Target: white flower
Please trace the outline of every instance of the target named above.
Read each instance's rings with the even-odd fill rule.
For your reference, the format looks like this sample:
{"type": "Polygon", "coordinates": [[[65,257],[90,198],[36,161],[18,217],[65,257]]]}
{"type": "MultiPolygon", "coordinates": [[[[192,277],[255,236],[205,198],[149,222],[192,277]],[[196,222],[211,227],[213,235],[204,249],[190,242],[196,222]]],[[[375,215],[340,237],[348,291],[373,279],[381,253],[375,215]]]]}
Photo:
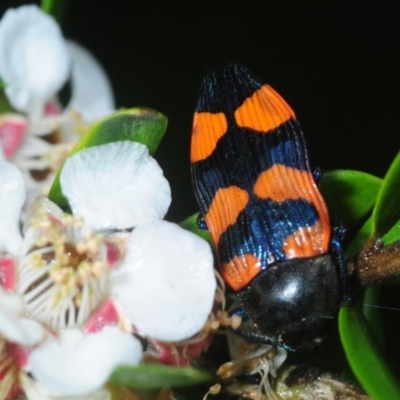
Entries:
{"type": "Polygon", "coordinates": [[[23,317],[24,309],[23,303],[20,297],[14,294],[8,293],[0,287],[0,317],[1,335],[6,339],[24,346],[31,346],[40,342],[44,337],[44,329],[40,324],[33,320],[23,317]]]}
{"type": "Polygon", "coordinates": [[[59,27],[52,17],[44,13],[35,5],[27,5],[14,9],[9,9],[0,20],[0,76],[5,84],[5,92],[13,108],[27,115],[8,114],[0,116],[0,155],[11,161],[23,171],[29,205],[38,194],[46,194],[55,175],[73,146],[90,124],[112,112],[115,108],[111,86],[103,69],[96,59],[85,49],[76,43],[64,39],[59,27]],[[71,100],[63,111],[57,100],[56,95],[69,78],[71,82],[71,100]]]}
{"type": "Polygon", "coordinates": [[[23,204],[25,200],[25,192],[23,180],[21,174],[17,168],[9,163],[0,159],[0,243],[0,252],[5,250],[14,255],[20,247],[22,238],[19,229],[19,216],[23,204]]]}
{"type": "MultiPolygon", "coordinates": [[[[32,375],[39,384],[51,391],[65,395],[88,395],[99,389],[116,366],[123,364],[138,364],[142,351],[138,341],[130,333],[135,332],[150,339],[171,342],[184,340],[198,333],[206,322],[211,311],[216,287],[211,249],[205,241],[174,224],[162,220],[171,201],[170,190],[159,166],[148,154],[146,146],[128,141],[123,141],[84,149],[69,158],[61,173],[61,187],[71,206],[74,216],[66,216],[51,202],[42,200],[38,209],[34,208],[23,239],[17,232],[13,240],[5,240],[0,228],[0,244],[3,250],[3,259],[0,255],[0,277],[11,270],[3,261],[13,257],[17,264],[15,285],[9,275],[3,282],[9,282],[10,295],[17,296],[21,308],[10,309],[7,303],[0,306],[0,333],[9,341],[17,341],[7,321],[17,321],[23,333],[22,316],[43,329],[39,335],[27,343],[32,345],[26,361],[21,368],[32,375]],[[126,228],[133,232],[109,233],[126,228]]],[[[22,188],[5,193],[3,204],[11,212],[0,215],[9,226],[15,226],[16,208],[20,209],[22,188]]],[[[0,177],[4,177],[4,183],[10,179],[9,163],[0,161],[0,177]]]]}
{"type": "Polygon", "coordinates": [[[150,156],[145,145],[128,141],[120,141],[104,145],[92,147],[79,152],[68,159],[63,167],[60,181],[63,193],[67,198],[74,214],[81,216],[85,219],[85,223],[95,230],[114,228],[120,229],[129,228],[150,220],[162,219],[166,213],[171,201],[171,194],[169,185],[156,161],[150,156]]]}
{"type": "Polygon", "coordinates": [[[0,75],[6,86],[6,94],[13,107],[19,111],[26,112],[31,119],[38,120],[42,118],[45,112],[45,106],[52,101],[57,92],[61,89],[71,74],[72,98],[69,107],[81,112],[82,116],[89,121],[106,115],[114,109],[114,104],[111,88],[103,69],[90,53],[79,45],[73,42],[67,42],[63,37],[59,27],[52,17],[43,12],[35,5],[27,5],[14,9],[7,10],[0,22],[0,75]]]}
{"type": "Polygon", "coordinates": [[[43,112],[44,106],[61,87],[67,79],[70,67],[70,57],[60,30],[53,18],[40,11],[38,7],[33,5],[29,5],[14,9],[7,10],[0,23],[0,74],[6,86],[6,94],[11,104],[19,111],[26,111],[34,118],[38,118],[43,112]]]}
{"type": "Polygon", "coordinates": [[[67,48],[72,61],[71,76],[72,92],[72,96],[67,107],[68,110],[75,110],[80,114],[84,121],[93,121],[104,117],[114,111],[115,107],[112,89],[107,76],[105,72],[97,60],[84,48],[77,43],[71,41],[67,41],[67,48]]]}
{"type": "MultiPolygon", "coordinates": [[[[22,178],[17,168],[4,160],[0,160],[0,348],[0,364],[3,374],[0,380],[0,398],[4,398],[10,393],[18,393],[18,380],[32,394],[30,398],[35,398],[33,392],[42,391],[37,385],[30,385],[23,371],[30,372],[46,385],[47,379],[51,381],[49,387],[56,393],[76,395],[87,395],[90,400],[95,390],[102,386],[113,369],[119,365],[135,365],[139,363],[142,355],[141,343],[131,335],[118,327],[119,319],[116,308],[107,299],[109,292],[106,279],[108,267],[115,261],[116,248],[93,235],[88,236],[79,241],[82,260],[63,259],[63,255],[70,255],[75,241],[81,232],[74,225],[74,220],[64,216],[56,206],[47,201],[42,202],[41,208],[32,212],[38,215],[28,227],[23,240],[18,230],[18,214],[21,209],[25,194],[22,178]],[[75,262],[76,268],[75,279],[63,280],[58,277],[75,277],[62,272],[71,272],[75,262]],[[65,361],[54,364],[57,357],[63,357],[65,361]],[[98,291],[92,297],[89,292],[94,289],[98,291]],[[68,386],[68,381],[77,383],[68,386]],[[86,368],[93,362],[92,368],[86,368]]],[[[41,393],[36,398],[45,399],[54,399],[52,395],[45,396],[41,393]]]]}
{"type": "Polygon", "coordinates": [[[74,395],[84,395],[97,389],[107,380],[114,368],[120,365],[134,365],[139,363],[142,351],[140,342],[115,327],[106,327],[96,334],[88,335],[77,329],[67,330],[59,340],[49,339],[32,352],[29,362],[34,376],[39,382],[48,383],[48,386],[59,393],[74,395]]]}
{"type": "Polygon", "coordinates": [[[145,145],[128,141],[121,141],[84,149],[68,159],[61,173],[61,186],[63,193],[68,199],[74,214],[81,215],[89,226],[94,229],[121,229],[135,227],[129,238],[125,257],[121,264],[111,272],[112,291],[113,297],[120,303],[128,318],[140,332],[155,339],[167,341],[178,341],[197,333],[205,323],[212,307],[216,285],[212,264],[212,254],[207,243],[195,235],[171,223],[161,220],[167,211],[171,200],[170,190],[159,166],[149,155],[145,145]],[[141,308],[136,305],[146,303],[141,308]]]}
{"type": "Polygon", "coordinates": [[[88,395],[74,395],[70,396],[61,394],[50,390],[37,382],[27,375],[23,373],[20,376],[21,385],[23,386],[25,394],[27,399],[32,400],[111,400],[112,398],[111,392],[104,388],[101,388],[93,392],[88,395]]]}

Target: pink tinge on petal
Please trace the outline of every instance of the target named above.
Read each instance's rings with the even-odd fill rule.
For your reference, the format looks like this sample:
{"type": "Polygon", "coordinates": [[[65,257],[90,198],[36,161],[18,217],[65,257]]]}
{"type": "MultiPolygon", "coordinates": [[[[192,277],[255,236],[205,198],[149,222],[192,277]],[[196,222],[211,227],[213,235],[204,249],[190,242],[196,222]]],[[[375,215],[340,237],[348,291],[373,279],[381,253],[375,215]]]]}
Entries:
{"type": "Polygon", "coordinates": [[[18,376],[19,366],[15,362],[11,353],[10,355],[10,343],[6,343],[6,345],[2,349],[0,353],[0,395],[1,399],[8,400],[17,400],[23,393],[18,381],[18,376]]]}
{"type": "Polygon", "coordinates": [[[22,396],[24,393],[22,389],[19,385],[20,384],[14,384],[5,400],[16,400],[22,398],[22,396]]]}
{"type": "MultiPolygon", "coordinates": [[[[6,375],[8,371],[8,369],[6,368],[2,368],[4,369],[0,369],[0,384],[1,386],[1,381],[3,380],[6,375]]],[[[0,362],[2,361],[0,358],[0,362]]]]}
{"type": "Polygon", "coordinates": [[[24,137],[27,127],[27,123],[24,118],[12,115],[0,117],[0,140],[6,159],[11,159],[17,150],[24,137]]]}
{"type": "Polygon", "coordinates": [[[157,359],[162,363],[168,365],[181,367],[190,366],[194,359],[200,356],[200,354],[208,348],[212,341],[213,337],[213,333],[211,331],[208,335],[198,341],[188,344],[176,344],[157,341],[153,341],[149,344],[155,348],[155,352],[157,355],[157,359]]]}
{"type": "Polygon", "coordinates": [[[8,342],[7,345],[7,350],[8,352],[11,356],[14,362],[20,369],[26,366],[28,362],[29,355],[31,351],[31,348],[19,345],[15,343],[8,342]]]}
{"type": "Polygon", "coordinates": [[[83,330],[87,333],[95,333],[100,331],[106,326],[113,326],[118,325],[119,321],[119,315],[117,310],[113,302],[109,298],[101,307],[90,319],[85,326],[83,330]]]}
{"type": "Polygon", "coordinates": [[[0,258],[0,286],[7,291],[13,291],[15,287],[15,263],[14,258],[10,257],[2,257],[4,258],[0,258]]]}
{"type": "Polygon", "coordinates": [[[64,227],[64,224],[63,223],[58,217],[51,213],[48,213],[48,214],[50,221],[55,223],[61,227],[64,227]]]}
{"type": "Polygon", "coordinates": [[[121,254],[119,248],[113,243],[109,242],[105,242],[107,251],[107,261],[109,268],[113,268],[120,260],[121,254]]]}
{"type": "Polygon", "coordinates": [[[60,106],[55,102],[50,102],[46,104],[44,108],[44,114],[47,116],[56,115],[60,115],[62,112],[62,110],[60,106]]]}

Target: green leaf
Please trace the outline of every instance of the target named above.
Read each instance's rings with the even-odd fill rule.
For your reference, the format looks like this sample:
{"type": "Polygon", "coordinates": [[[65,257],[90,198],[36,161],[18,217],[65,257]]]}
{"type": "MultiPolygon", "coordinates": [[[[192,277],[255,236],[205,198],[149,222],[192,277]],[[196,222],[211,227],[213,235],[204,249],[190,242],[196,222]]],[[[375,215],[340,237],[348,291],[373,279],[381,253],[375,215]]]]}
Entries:
{"type": "Polygon", "coordinates": [[[385,176],[381,187],[372,216],[372,233],[377,237],[381,237],[387,233],[396,223],[400,218],[400,152],[399,152],[390,166],[385,176]]]}
{"type": "Polygon", "coordinates": [[[381,287],[377,286],[366,289],[363,295],[363,301],[362,312],[366,322],[380,348],[383,349],[385,348],[385,336],[381,318],[380,315],[380,310],[375,307],[375,305],[380,304],[381,296],[381,287]]]}
{"type": "Polygon", "coordinates": [[[4,93],[0,92],[0,114],[10,113],[14,113],[15,111],[11,105],[10,104],[4,93]]]}
{"type": "Polygon", "coordinates": [[[362,221],[372,209],[375,203],[382,181],[380,178],[360,171],[348,170],[335,170],[324,173],[320,185],[320,189],[327,203],[331,217],[332,216],[340,218],[346,228],[350,229],[362,221]]]}
{"type": "Polygon", "coordinates": [[[349,307],[342,307],[339,314],[339,330],[342,344],[349,364],[354,374],[362,386],[371,397],[375,400],[400,399],[400,386],[391,370],[387,366],[380,351],[371,335],[365,322],[359,310],[349,307]]]}
{"type": "Polygon", "coordinates": [[[70,154],[72,155],[85,148],[113,142],[128,140],[146,145],[149,149],[149,154],[154,155],[163,137],[167,127],[168,120],[166,116],[154,110],[146,108],[133,108],[114,113],[104,119],[90,129],[75,146],[70,154]]]}
{"type": "Polygon", "coordinates": [[[41,3],[41,9],[46,13],[51,14],[51,10],[53,9],[54,5],[55,4],[57,0],[42,0],[41,3]]]}
{"type": "Polygon", "coordinates": [[[118,385],[142,389],[159,389],[169,387],[187,386],[194,385],[209,381],[211,378],[209,374],[203,371],[192,368],[193,367],[183,368],[174,367],[158,364],[150,364],[133,367],[119,367],[114,371],[109,379],[109,382],[118,385]]]}
{"type": "Polygon", "coordinates": [[[0,89],[3,90],[5,89],[5,84],[1,77],[0,78],[0,89]]]}
{"type": "Polygon", "coordinates": [[[199,229],[197,221],[199,214],[200,213],[196,213],[182,221],[179,225],[183,228],[192,232],[196,234],[205,240],[212,245],[212,239],[209,231],[207,230],[199,229]]]}
{"type": "Polygon", "coordinates": [[[386,234],[386,235],[383,236],[383,244],[386,246],[395,242],[398,240],[400,240],[400,220],[398,220],[386,234]]]}
{"type": "MultiPolygon", "coordinates": [[[[74,147],[70,154],[70,156],[78,152],[83,149],[113,142],[128,140],[141,143],[145,145],[149,148],[149,152],[152,156],[157,149],[160,142],[163,137],[166,130],[168,120],[166,116],[154,110],[145,108],[134,108],[114,113],[101,121],[88,130],[88,131],[74,147]]],[[[64,209],[69,209],[68,201],[62,193],[60,181],[61,168],[54,180],[49,195],[49,199],[64,209]]]]}
{"type": "Polygon", "coordinates": [[[41,7],[42,11],[50,15],[61,25],[62,25],[63,18],[65,13],[65,9],[67,4],[67,0],[41,0],[41,7]]]}

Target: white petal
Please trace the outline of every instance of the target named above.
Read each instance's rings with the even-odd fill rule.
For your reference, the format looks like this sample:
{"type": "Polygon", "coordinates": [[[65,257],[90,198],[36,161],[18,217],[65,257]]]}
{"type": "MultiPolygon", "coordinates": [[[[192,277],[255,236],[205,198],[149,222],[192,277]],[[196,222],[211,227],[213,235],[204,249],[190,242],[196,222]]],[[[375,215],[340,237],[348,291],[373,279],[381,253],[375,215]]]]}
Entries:
{"type": "Polygon", "coordinates": [[[1,287],[0,289],[0,334],[8,340],[25,346],[30,346],[39,342],[44,336],[44,330],[42,326],[35,321],[19,317],[23,310],[23,304],[19,296],[5,292],[1,287]]]}
{"type": "Polygon", "coordinates": [[[76,329],[65,330],[59,338],[50,339],[31,352],[29,363],[32,375],[35,379],[49,389],[64,395],[81,395],[89,393],[103,386],[113,370],[119,365],[136,365],[141,361],[142,353],[142,347],[139,341],[133,336],[122,331],[116,327],[106,327],[97,333],[87,335],[76,329]]]}
{"type": "Polygon", "coordinates": [[[19,377],[21,385],[28,400],[34,400],[111,400],[111,393],[107,390],[103,388],[97,390],[88,394],[80,396],[66,396],[49,390],[45,387],[32,379],[25,373],[21,372],[19,377]]]}
{"type": "Polygon", "coordinates": [[[165,341],[177,341],[190,337],[202,329],[212,308],[216,285],[213,269],[213,259],[210,247],[205,241],[194,234],[181,228],[177,225],[163,221],[155,221],[149,224],[139,226],[133,230],[128,246],[127,254],[122,264],[111,273],[112,294],[120,303],[134,325],[143,333],[152,338],[165,341]]]}
{"type": "Polygon", "coordinates": [[[58,25],[50,16],[44,13],[36,5],[28,5],[13,9],[9,9],[4,15],[0,23],[0,75],[6,85],[6,93],[11,104],[20,111],[27,111],[33,119],[40,117],[46,102],[62,87],[68,76],[70,64],[65,42],[58,25]]]}
{"type": "Polygon", "coordinates": [[[120,228],[126,228],[155,219],[163,218],[171,202],[171,195],[169,185],[156,161],[148,153],[146,145],[129,141],[120,141],[84,149],[68,159],[63,167],[60,180],[63,193],[68,199],[74,214],[84,217],[86,224],[95,229],[120,228]]]}
{"type": "Polygon", "coordinates": [[[74,42],[68,41],[67,44],[72,63],[72,97],[68,107],[78,111],[86,121],[92,121],[106,116],[115,110],[115,105],[111,85],[104,70],[97,60],[86,49],[74,42]]]}
{"type": "Polygon", "coordinates": [[[19,219],[22,207],[26,197],[23,178],[21,172],[13,165],[3,160],[0,160],[0,246],[0,251],[6,251],[11,254],[15,255],[17,253],[22,241],[22,238],[19,229],[19,219]]]}

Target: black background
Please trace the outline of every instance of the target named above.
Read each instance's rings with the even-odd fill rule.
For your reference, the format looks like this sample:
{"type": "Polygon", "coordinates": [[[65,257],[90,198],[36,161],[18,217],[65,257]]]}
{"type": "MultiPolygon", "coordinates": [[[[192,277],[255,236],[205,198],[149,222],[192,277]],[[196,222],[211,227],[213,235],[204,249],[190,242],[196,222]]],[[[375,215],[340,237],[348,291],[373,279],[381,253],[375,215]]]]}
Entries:
{"type": "MultiPolygon", "coordinates": [[[[108,73],[114,89],[118,107],[145,106],[155,108],[169,117],[168,130],[156,156],[172,186],[173,202],[166,219],[178,221],[195,212],[196,207],[191,190],[189,160],[189,147],[193,109],[200,81],[208,69],[224,66],[231,61],[243,63],[278,90],[294,109],[302,125],[308,144],[312,164],[323,169],[357,169],[382,176],[399,149],[400,133],[398,121],[400,84],[399,16],[396,5],[383,2],[359,5],[328,1],[219,1],[163,2],[159,0],[132,1],[101,1],[69,0],[63,24],[64,35],[84,45],[99,59],[108,73]]],[[[0,16],[7,7],[27,3],[20,1],[1,0],[0,16]]]]}

